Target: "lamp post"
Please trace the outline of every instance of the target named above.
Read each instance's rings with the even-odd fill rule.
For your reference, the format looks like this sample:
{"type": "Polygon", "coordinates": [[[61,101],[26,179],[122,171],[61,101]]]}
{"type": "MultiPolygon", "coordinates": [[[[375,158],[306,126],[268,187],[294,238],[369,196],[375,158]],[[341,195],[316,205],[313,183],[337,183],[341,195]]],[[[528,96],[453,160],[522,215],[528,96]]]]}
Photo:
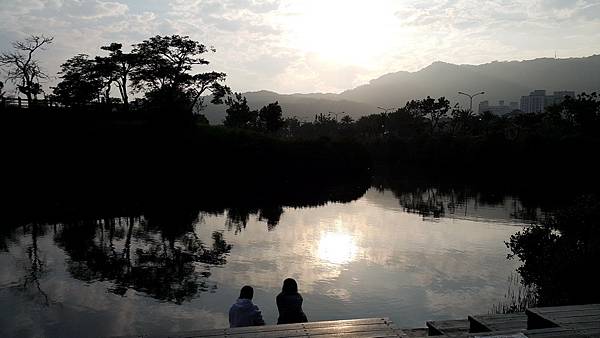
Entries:
{"type": "Polygon", "coordinates": [[[462,92],[459,91],[458,94],[464,95],[469,97],[470,99],[470,112],[472,113],[473,111],[472,106],[473,102],[473,98],[477,96],[478,95],[482,95],[486,93],[484,91],[473,94],[470,94],[462,92]]]}

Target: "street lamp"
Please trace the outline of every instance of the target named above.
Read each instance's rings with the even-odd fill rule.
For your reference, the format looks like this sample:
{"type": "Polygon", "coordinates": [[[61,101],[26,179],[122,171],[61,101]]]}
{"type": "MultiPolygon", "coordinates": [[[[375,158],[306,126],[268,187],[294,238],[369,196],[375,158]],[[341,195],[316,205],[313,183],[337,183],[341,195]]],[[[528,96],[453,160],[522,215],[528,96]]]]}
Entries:
{"type": "Polygon", "coordinates": [[[477,93],[473,94],[470,94],[462,92],[459,91],[458,94],[464,95],[469,97],[470,99],[470,112],[472,113],[473,111],[472,106],[473,102],[473,98],[478,95],[482,95],[486,93],[482,91],[482,92],[477,93]]]}

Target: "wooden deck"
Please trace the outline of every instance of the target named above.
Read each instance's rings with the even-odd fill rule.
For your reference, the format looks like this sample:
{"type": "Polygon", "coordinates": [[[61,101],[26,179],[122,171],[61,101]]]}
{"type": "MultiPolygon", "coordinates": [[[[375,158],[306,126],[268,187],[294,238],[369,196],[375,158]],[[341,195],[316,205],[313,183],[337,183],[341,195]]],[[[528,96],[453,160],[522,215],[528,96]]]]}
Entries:
{"type": "Polygon", "coordinates": [[[592,304],[588,305],[555,307],[532,308],[523,313],[486,315],[474,315],[468,316],[467,326],[464,320],[432,321],[427,323],[430,335],[444,336],[455,338],[462,337],[466,338],[473,337],[491,337],[502,336],[538,338],[600,337],[600,304],[592,304]]]}
{"type": "Polygon", "coordinates": [[[275,325],[270,325],[255,327],[231,328],[196,331],[182,333],[162,335],[144,335],[130,336],[126,338],[190,338],[207,337],[214,338],[221,337],[244,338],[258,338],[263,337],[267,338],[288,337],[315,337],[319,338],[342,337],[373,338],[378,338],[399,337],[408,338],[410,337],[401,330],[397,329],[389,319],[385,318],[370,318],[366,319],[346,320],[313,322],[297,324],[275,325]]]}
{"type": "Polygon", "coordinates": [[[533,329],[554,327],[570,329],[582,335],[587,336],[600,337],[600,304],[592,304],[588,305],[570,306],[557,307],[531,308],[526,311],[528,319],[528,328],[533,329]]]}
{"type": "Polygon", "coordinates": [[[240,338],[245,337],[251,338],[300,337],[315,337],[319,338],[340,337],[375,338],[382,337],[423,338],[429,336],[456,338],[583,338],[587,337],[600,338],[600,303],[590,305],[536,308],[527,309],[526,313],[487,315],[473,315],[460,320],[430,321],[426,323],[427,329],[422,328],[414,329],[399,329],[387,318],[375,318],[314,322],[284,325],[272,325],[256,327],[231,328],[186,332],[182,333],[159,335],[140,335],[126,337],[151,338],[190,338],[207,337],[211,338],[224,337],[240,338]]]}

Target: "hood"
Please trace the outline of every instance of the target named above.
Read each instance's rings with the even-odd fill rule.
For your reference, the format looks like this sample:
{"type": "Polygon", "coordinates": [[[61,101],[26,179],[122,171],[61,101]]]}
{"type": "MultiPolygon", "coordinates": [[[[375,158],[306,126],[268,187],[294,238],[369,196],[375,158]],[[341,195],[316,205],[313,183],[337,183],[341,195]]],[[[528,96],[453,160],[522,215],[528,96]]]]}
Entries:
{"type": "Polygon", "coordinates": [[[237,308],[242,311],[253,311],[255,306],[254,305],[251,300],[247,299],[237,299],[236,303],[233,304],[233,307],[237,308]]]}

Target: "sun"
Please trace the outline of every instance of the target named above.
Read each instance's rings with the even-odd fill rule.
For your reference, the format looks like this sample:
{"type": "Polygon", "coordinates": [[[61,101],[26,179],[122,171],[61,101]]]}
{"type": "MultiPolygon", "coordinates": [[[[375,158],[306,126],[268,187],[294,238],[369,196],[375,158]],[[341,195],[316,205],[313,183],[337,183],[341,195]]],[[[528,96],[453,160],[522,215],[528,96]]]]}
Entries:
{"type": "Polygon", "coordinates": [[[356,257],[357,248],[354,239],[351,235],[341,232],[326,232],[321,235],[318,247],[318,258],[333,264],[340,265],[351,262],[356,257]]]}
{"type": "Polygon", "coordinates": [[[362,65],[373,61],[388,50],[394,40],[398,38],[397,32],[398,22],[392,5],[385,1],[330,0],[320,1],[307,0],[292,3],[287,9],[288,14],[284,18],[283,25],[288,33],[287,42],[292,48],[296,48],[307,53],[316,55],[325,61],[351,65],[362,65]]]}

